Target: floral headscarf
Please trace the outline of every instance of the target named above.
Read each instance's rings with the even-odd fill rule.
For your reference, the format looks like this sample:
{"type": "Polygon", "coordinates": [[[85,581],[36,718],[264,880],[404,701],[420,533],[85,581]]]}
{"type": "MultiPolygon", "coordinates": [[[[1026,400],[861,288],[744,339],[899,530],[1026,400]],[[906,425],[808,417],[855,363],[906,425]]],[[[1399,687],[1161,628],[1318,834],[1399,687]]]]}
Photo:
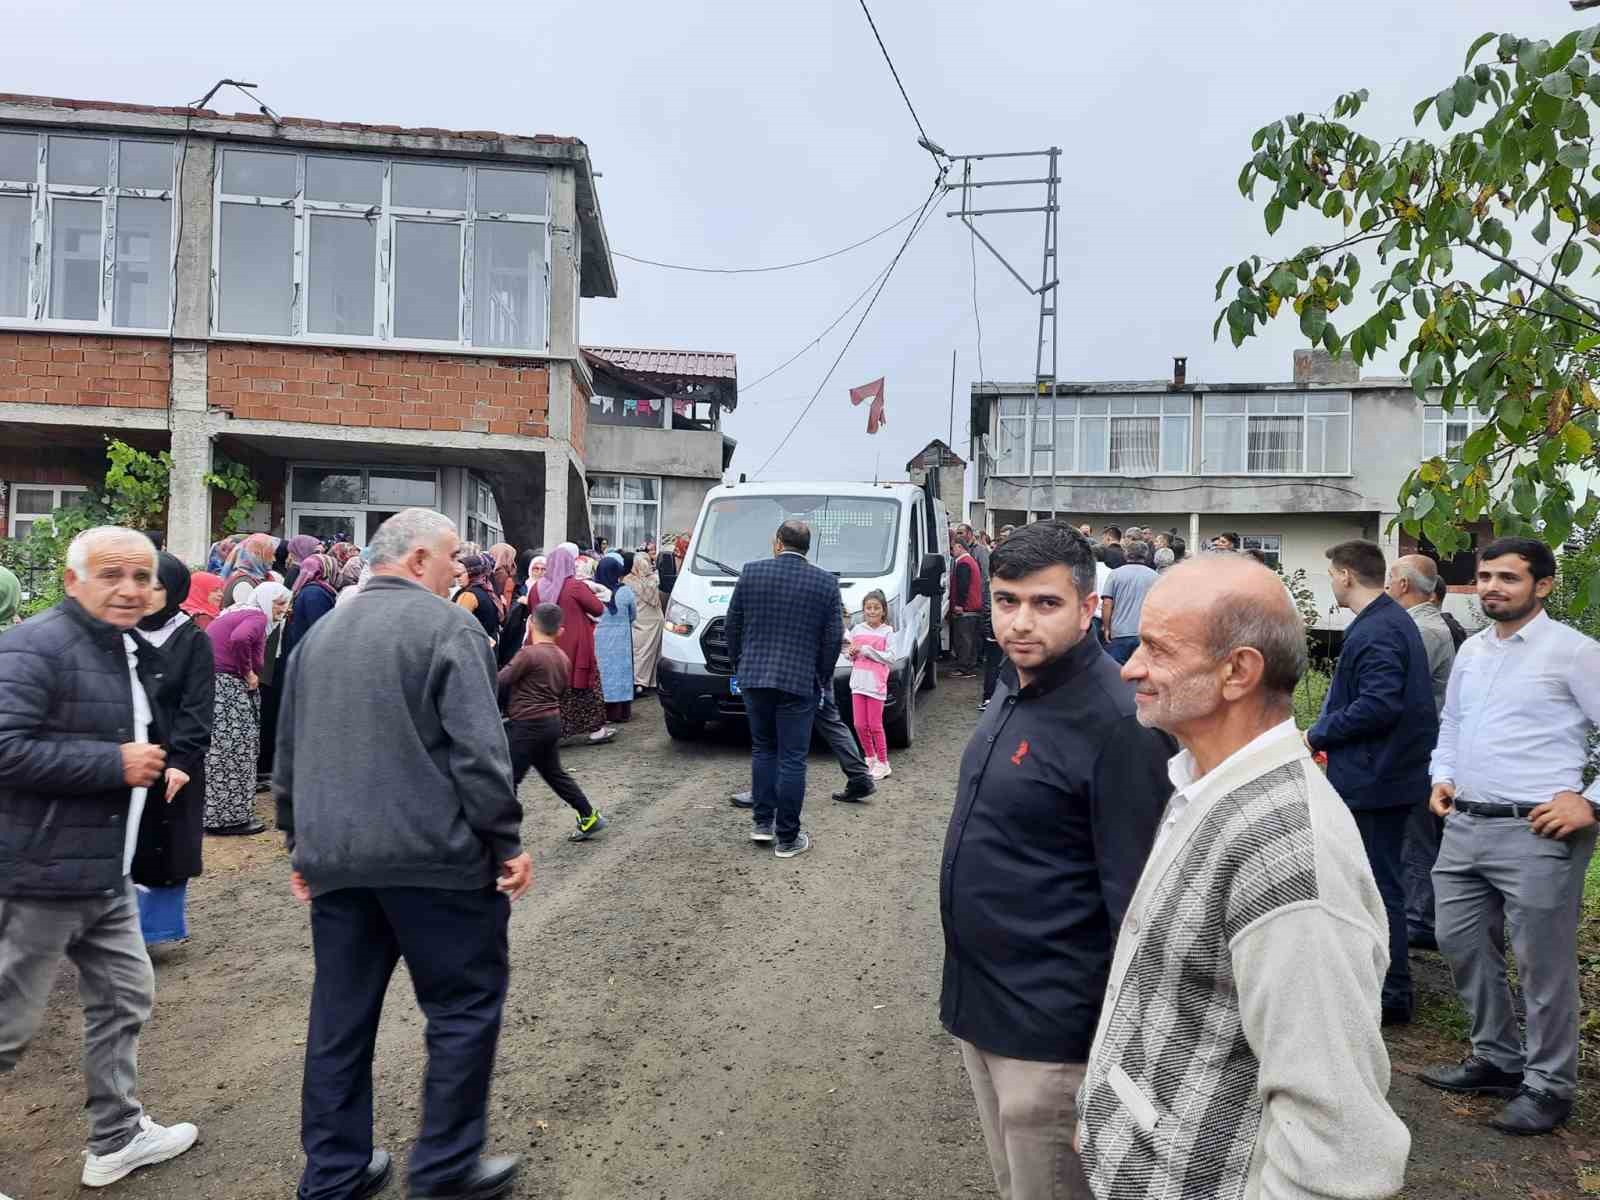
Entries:
{"type": "Polygon", "coordinates": [[[332,594],[336,591],[331,580],[338,570],[329,554],[312,553],[301,560],[291,594],[297,598],[308,585],[315,584],[332,594]]]}
{"type": "Polygon", "coordinates": [[[359,554],[352,554],[340,568],[335,584],[336,589],[341,592],[348,588],[359,584],[365,565],[359,554]]]}
{"type": "Polygon", "coordinates": [[[239,539],[230,536],[212,544],[207,559],[206,571],[220,576],[224,569],[229,557],[237,545],[239,539]]]}
{"type": "Polygon", "coordinates": [[[484,553],[465,555],[460,560],[467,573],[466,587],[480,585],[492,591],[490,577],[495,568],[495,562],[492,556],[484,553]]]}
{"type": "Polygon", "coordinates": [[[338,567],[342,569],[349,560],[358,556],[360,552],[356,546],[348,542],[338,542],[333,545],[328,552],[338,567]]]}
{"type": "Polygon", "coordinates": [[[235,584],[241,580],[253,585],[267,580],[271,573],[271,564],[277,548],[277,540],[269,535],[260,533],[248,536],[231,552],[223,573],[225,595],[235,593],[235,584]]]}
{"type": "Polygon", "coordinates": [[[565,582],[575,576],[575,557],[565,543],[550,554],[547,559],[543,576],[535,582],[535,589],[540,603],[558,603],[565,582]]]}

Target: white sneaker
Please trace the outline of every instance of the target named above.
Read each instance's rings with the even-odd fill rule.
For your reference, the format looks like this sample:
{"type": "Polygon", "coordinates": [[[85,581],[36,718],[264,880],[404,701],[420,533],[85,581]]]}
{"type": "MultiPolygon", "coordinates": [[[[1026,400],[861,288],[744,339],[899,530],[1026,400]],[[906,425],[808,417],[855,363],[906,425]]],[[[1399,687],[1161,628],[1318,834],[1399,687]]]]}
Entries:
{"type": "Polygon", "coordinates": [[[184,1122],[167,1128],[157,1124],[146,1115],[141,1117],[140,1130],[127,1145],[114,1153],[103,1155],[87,1154],[81,1182],[86,1187],[103,1187],[120,1180],[138,1168],[163,1162],[179,1156],[192,1147],[198,1136],[197,1126],[184,1122]]]}
{"type": "Polygon", "coordinates": [[[878,779],[884,779],[892,776],[892,768],[887,760],[883,760],[879,762],[880,773],[878,779]]]}

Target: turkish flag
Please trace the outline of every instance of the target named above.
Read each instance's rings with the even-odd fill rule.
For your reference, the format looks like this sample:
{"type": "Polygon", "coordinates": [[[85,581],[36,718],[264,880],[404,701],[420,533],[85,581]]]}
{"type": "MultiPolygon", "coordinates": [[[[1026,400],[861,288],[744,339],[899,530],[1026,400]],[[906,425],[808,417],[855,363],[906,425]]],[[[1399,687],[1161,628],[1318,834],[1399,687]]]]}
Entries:
{"type": "Polygon", "coordinates": [[[868,415],[867,431],[869,435],[876,433],[887,421],[885,410],[885,377],[881,377],[875,381],[850,389],[851,404],[857,406],[869,399],[873,400],[868,415]]]}

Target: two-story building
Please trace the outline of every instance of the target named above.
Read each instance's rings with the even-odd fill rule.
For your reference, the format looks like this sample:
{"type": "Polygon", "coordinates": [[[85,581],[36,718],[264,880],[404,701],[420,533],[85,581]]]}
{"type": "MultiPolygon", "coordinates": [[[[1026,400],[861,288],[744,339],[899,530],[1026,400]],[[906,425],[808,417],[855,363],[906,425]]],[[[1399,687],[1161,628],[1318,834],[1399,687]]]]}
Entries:
{"type": "MultiPolygon", "coordinates": [[[[1425,458],[1456,450],[1483,419],[1475,412],[1419,403],[1406,380],[1361,378],[1353,364],[1320,351],[1296,351],[1291,383],[1190,383],[1177,370],[1171,380],[1060,383],[1052,395],[1033,397],[1030,383],[982,383],[972,387],[973,454],[980,471],[972,519],[992,530],[1055,513],[1075,523],[1141,525],[1178,532],[1194,550],[1227,531],[1289,573],[1304,568],[1329,628],[1342,627],[1350,614],[1334,613],[1324,550],[1342,539],[1365,538],[1380,542],[1390,556],[1418,550],[1415,540],[1389,529],[1404,478],[1425,458]]],[[[1462,587],[1470,582],[1470,554],[1446,564],[1446,582],[1462,587]]]]}
{"type": "Polygon", "coordinates": [[[172,454],[168,543],[184,559],[200,562],[215,531],[207,474],[221,456],[250,468],[266,500],[253,527],[365,542],[385,516],[407,505],[432,505],[455,518],[467,540],[537,546],[590,538],[584,458],[593,379],[576,341],[581,299],[615,296],[617,285],[587,148],[574,138],[356,124],[0,94],[0,536],[10,536],[103,475],[105,437],[172,454]]]}

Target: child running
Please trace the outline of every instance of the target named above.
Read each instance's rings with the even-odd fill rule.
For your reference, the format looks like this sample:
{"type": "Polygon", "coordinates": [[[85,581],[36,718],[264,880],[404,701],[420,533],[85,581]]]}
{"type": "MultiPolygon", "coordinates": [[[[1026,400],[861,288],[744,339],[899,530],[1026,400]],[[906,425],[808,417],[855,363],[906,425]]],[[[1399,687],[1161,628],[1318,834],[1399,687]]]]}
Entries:
{"type": "Polygon", "coordinates": [[[854,727],[861,742],[871,778],[881,781],[891,775],[884,724],[884,712],[888,689],[888,679],[891,663],[890,642],[895,630],[887,623],[887,599],[882,591],[874,590],[866,594],[863,603],[864,620],[848,632],[846,653],[853,663],[850,681],[853,704],[854,727]]]}
{"type": "Polygon", "coordinates": [[[568,839],[575,842],[588,840],[608,826],[608,820],[590,804],[579,785],[564,771],[558,755],[561,736],[560,699],[569,686],[571,664],[557,643],[563,624],[563,613],[557,604],[541,603],[534,608],[529,619],[528,641],[499,673],[497,681],[502,697],[508,693],[508,737],[515,785],[519,787],[530,767],[536,769],[546,784],[577,813],[576,830],[568,839]]]}

